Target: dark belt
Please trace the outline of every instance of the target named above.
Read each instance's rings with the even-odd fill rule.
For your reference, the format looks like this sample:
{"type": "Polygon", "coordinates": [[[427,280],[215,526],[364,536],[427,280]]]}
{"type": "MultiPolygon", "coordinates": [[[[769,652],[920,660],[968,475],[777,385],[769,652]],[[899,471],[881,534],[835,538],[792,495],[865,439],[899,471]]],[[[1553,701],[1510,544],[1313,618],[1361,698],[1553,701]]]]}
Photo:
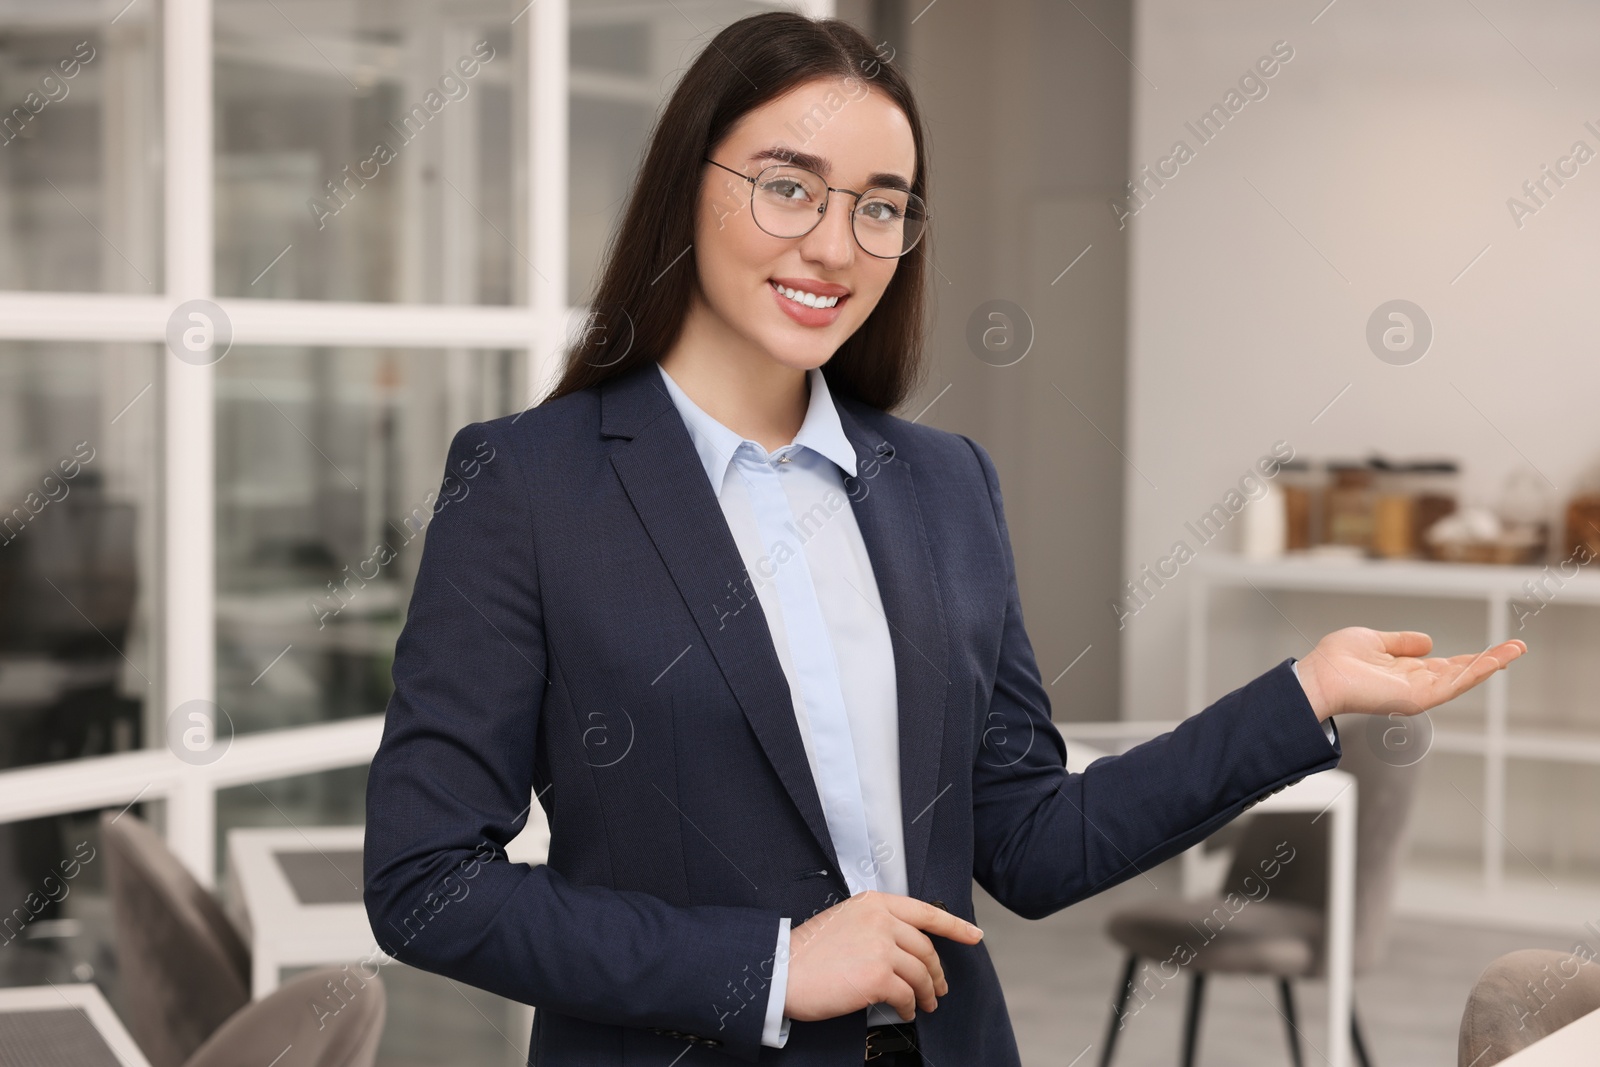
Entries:
{"type": "Polygon", "coordinates": [[[867,1028],[865,1047],[865,1062],[874,1063],[878,1067],[920,1067],[922,1060],[917,1049],[914,1023],[874,1025],[867,1028]]]}

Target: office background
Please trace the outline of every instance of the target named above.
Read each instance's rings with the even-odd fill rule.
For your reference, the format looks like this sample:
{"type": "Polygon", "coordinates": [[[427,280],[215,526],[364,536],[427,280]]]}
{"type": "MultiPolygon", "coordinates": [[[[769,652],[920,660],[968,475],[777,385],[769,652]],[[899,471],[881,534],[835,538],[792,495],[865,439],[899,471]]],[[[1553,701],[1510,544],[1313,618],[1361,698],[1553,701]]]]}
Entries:
{"type": "MultiPolygon", "coordinates": [[[[534,403],[575,328],[651,122],[680,70],[722,24],[770,6],[738,0],[131,0],[0,1],[0,760],[0,913],[96,830],[99,809],[130,810],[154,823],[202,882],[225,891],[228,831],[357,823],[412,575],[453,429],[534,403]],[[194,707],[213,725],[204,753],[183,747],[194,707]],[[182,339],[196,327],[216,334],[198,356],[182,339]]],[[[1059,723],[1181,718],[1196,570],[1187,566],[1127,615],[1127,586],[1278,441],[1307,457],[1428,454],[1459,458],[1462,502],[1494,503],[1510,478],[1536,479],[1551,512],[1597,479],[1594,237],[1600,187],[1587,162],[1536,198],[1523,189],[1583,141],[1600,149],[1600,88],[1589,52],[1600,12],[1579,0],[1512,3],[1037,0],[818,0],[800,9],[850,18],[913,77],[931,134],[933,305],[929,384],[905,414],[982,439],[1000,467],[1030,633],[1059,723]],[[1427,356],[1405,367],[1377,359],[1363,338],[1373,308],[1395,298],[1424,307],[1435,331],[1427,356]],[[1267,55],[1279,62],[1205,140],[1191,129],[1267,55]],[[998,354],[971,343],[999,300],[1017,347],[998,354]],[[1193,157],[1147,178],[1183,139],[1193,157]]],[[[1374,1005],[1378,1047],[1436,1058],[1451,1042],[1473,961],[1525,944],[1569,945],[1600,911],[1600,751],[1593,723],[1600,613],[1558,598],[1518,633],[1532,645],[1496,715],[1481,691],[1432,716],[1443,742],[1429,754],[1398,900],[1407,923],[1394,966],[1357,991],[1414,988],[1430,936],[1467,949],[1429,988],[1433,1015],[1417,1025],[1374,1005]],[[1537,742],[1507,758],[1506,735],[1521,729],[1537,742]]],[[[1447,652],[1482,647],[1486,616],[1453,600],[1241,589],[1217,592],[1209,603],[1207,672],[1214,697],[1341,624],[1429,629],[1447,652]]],[[[1117,963],[1094,903],[996,942],[1026,1056],[1098,1039],[1117,963]]],[[[516,1062],[509,1006],[415,972],[398,976],[382,1062],[447,1063],[463,1047],[516,1062]]],[[[91,863],[23,938],[0,950],[0,984],[116,980],[102,867],[91,863]]],[[[1169,1059],[1176,1007],[1122,1049],[1123,1063],[1169,1059]]],[[[1218,1005],[1278,1038],[1241,995],[1218,1005]]],[[[1238,548],[1234,529],[1200,555],[1238,548]]]]}

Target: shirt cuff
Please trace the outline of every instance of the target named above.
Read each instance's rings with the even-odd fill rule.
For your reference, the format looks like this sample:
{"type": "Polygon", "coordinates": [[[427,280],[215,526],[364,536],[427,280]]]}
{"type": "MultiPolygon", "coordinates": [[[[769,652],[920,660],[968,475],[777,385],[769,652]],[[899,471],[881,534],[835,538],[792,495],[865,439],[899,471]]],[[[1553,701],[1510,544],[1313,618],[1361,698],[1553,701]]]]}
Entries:
{"type": "Polygon", "coordinates": [[[762,1046],[783,1048],[788,1038],[791,1020],[782,1016],[782,1011],[786,1001],[787,972],[790,944],[790,918],[781,918],[774,960],[769,999],[762,1036],[762,1046]]]}
{"type": "MultiPolygon", "coordinates": [[[[1325,720],[1320,723],[1324,733],[1331,745],[1336,743],[1334,729],[1331,720],[1325,720]]],[[[1297,680],[1299,679],[1297,660],[1291,663],[1291,668],[1294,673],[1297,680]]]]}

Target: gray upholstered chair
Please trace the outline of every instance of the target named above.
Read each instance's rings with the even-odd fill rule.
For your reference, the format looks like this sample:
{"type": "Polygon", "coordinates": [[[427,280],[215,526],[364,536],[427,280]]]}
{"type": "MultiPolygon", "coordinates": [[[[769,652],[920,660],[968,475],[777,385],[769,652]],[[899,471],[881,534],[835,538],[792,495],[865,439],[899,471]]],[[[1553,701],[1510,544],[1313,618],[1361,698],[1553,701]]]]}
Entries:
{"type": "Polygon", "coordinates": [[[1457,1063],[1462,1067],[1491,1067],[1514,1053],[1600,1007],[1600,965],[1568,951],[1527,949],[1515,951],[1494,960],[1476,980],[1460,1022],[1457,1063]]]}
{"type": "MultiPolygon", "coordinates": [[[[1244,820],[1220,896],[1194,900],[1159,898],[1114,913],[1108,924],[1108,935],[1129,952],[1099,1063],[1109,1067],[1119,1031],[1153,993],[1187,971],[1190,975],[1182,1053],[1183,1067],[1194,1065],[1205,981],[1209,973],[1259,975],[1277,979],[1292,1063],[1303,1064],[1291,980],[1325,977],[1325,917],[1328,862],[1327,819],[1312,813],[1261,813],[1244,820]],[[1130,1014],[1127,1003],[1137,991],[1141,1005],[1130,1014]]],[[[1386,953],[1394,893],[1420,766],[1397,766],[1380,756],[1360,718],[1341,729],[1341,767],[1357,779],[1356,889],[1353,970],[1358,976],[1379,964],[1386,953]]],[[[1353,1046],[1362,1067],[1371,1067],[1352,1001],[1353,1046]]]]}
{"type": "Polygon", "coordinates": [[[153,1067],[179,1067],[232,1015],[249,1003],[250,953],[213,896],[201,886],[150,826],[128,812],[115,816],[108,812],[100,816],[101,843],[106,855],[114,939],[129,1031],[153,1067]]]}
{"type": "Polygon", "coordinates": [[[233,1015],[203,1043],[183,1067],[237,1067],[242,1064],[281,1067],[373,1067],[386,1013],[386,994],[380,976],[365,977],[355,965],[344,968],[324,967],[297,977],[258,1002],[248,1005],[233,1015]]]}

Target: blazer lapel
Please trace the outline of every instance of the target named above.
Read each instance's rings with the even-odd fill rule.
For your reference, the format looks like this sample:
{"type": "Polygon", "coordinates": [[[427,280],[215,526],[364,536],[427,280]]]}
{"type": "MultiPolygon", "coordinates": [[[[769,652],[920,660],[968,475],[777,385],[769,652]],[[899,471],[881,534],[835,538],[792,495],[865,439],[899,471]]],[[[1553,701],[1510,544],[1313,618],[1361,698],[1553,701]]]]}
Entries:
{"type": "MultiPolygon", "coordinates": [[[[763,612],[747,585],[744,564],[684,424],[650,362],[601,385],[601,435],[632,439],[611,453],[611,463],[772,766],[835,871],[840,868],[794,714],[792,697],[763,612]]],[[[889,625],[896,672],[902,817],[908,885],[915,894],[925,867],[941,752],[947,684],[946,628],[931,553],[906,460],[895,458],[893,446],[836,398],[842,427],[857,452],[859,477],[846,481],[889,625]]]]}

